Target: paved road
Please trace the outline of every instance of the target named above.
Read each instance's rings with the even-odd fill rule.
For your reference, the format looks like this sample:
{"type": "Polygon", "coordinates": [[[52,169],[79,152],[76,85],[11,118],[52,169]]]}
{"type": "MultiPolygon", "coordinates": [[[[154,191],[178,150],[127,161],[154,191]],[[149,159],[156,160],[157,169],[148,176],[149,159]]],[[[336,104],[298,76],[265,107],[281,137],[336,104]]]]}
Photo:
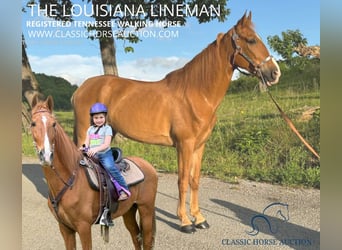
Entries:
{"type": "MultiPolygon", "coordinates": [[[[242,180],[237,184],[231,184],[205,177],[201,178],[200,197],[201,210],[206,217],[211,227],[207,230],[199,230],[194,234],[183,234],[178,229],[178,220],[176,216],[177,199],[178,195],[177,186],[177,175],[158,173],[159,177],[158,191],[156,204],[157,230],[155,249],[261,249],[319,249],[320,241],[320,191],[311,189],[294,189],[242,180]],[[273,217],[267,217],[273,228],[277,227],[277,232],[271,233],[265,221],[255,221],[259,226],[260,232],[254,236],[248,235],[246,231],[251,231],[251,220],[255,218],[262,219],[260,215],[265,207],[276,202],[288,204],[289,220],[285,221],[274,213],[273,217]]],[[[22,170],[22,250],[51,249],[64,249],[64,244],[58,228],[57,223],[47,207],[47,187],[40,167],[35,159],[23,157],[22,170]]],[[[124,226],[121,218],[115,220],[115,225],[110,231],[110,242],[106,245],[100,235],[100,229],[98,225],[93,226],[93,249],[133,249],[130,237],[124,226]]],[[[77,238],[77,247],[81,249],[80,242],[77,238]]]]}

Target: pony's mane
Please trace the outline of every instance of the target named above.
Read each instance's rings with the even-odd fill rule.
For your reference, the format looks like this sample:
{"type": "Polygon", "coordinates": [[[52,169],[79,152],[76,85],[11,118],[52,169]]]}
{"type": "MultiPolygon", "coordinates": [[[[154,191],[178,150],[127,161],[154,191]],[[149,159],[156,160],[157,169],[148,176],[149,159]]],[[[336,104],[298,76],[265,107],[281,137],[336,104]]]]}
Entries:
{"type": "Polygon", "coordinates": [[[47,107],[46,103],[42,102],[37,103],[32,109],[32,112],[31,113],[33,114],[37,112],[45,111],[51,113],[50,109],[47,107]]]}
{"type": "Polygon", "coordinates": [[[57,121],[56,126],[56,141],[55,150],[59,150],[60,154],[59,155],[60,159],[66,164],[64,165],[77,166],[74,164],[78,164],[78,163],[81,157],[81,153],[73,142],[70,138],[66,133],[60,124],[57,121]],[[71,163],[70,161],[75,161],[71,163]]]}

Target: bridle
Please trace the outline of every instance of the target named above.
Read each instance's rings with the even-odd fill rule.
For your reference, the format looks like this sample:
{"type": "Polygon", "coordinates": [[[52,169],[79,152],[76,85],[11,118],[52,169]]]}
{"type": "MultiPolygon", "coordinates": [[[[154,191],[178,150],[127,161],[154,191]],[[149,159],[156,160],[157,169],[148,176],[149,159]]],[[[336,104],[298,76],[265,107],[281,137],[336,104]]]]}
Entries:
{"type": "Polygon", "coordinates": [[[242,48],[239,44],[238,46],[237,40],[239,37],[239,36],[236,31],[236,29],[234,26],[232,37],[231,35],[233,47],[235,48],[234,54],[232,60],[232,64],[234,67],[234,69],[236,69],[240,71],[243,74],[249,75],[250,74],[261,77],[262,80],[265,85],[267,86],[265,81],[262,75],[261,70],[262,65],[263,65],[273,58],[272,55],[268,55],[263,61],[258,64],[254,63],[254,62],[247,54],[243,52],[242,48]],[[255,70],[251,72],[249,70],[248,73],[247,73],[243,71],[237,66],[235,64],[235,58],[237,54],[241,55],[245,60],[253,66],[254,69],[255,70]]]}
{"type": "MultiPolygon", "coordinates": [[[[49,113],[47,114],[51,115],[51,112],[47,109],[40,109],[32,113],[32,119],[34,115],[42,113],[49,113]]],[[[38,150],[37,145],[37,144],[34,138],[33,139],[33,143],[37,154],[40,159],[42,157],[41,154],[42,153],[41,150],[38,150]]],[[[54,148],[54,143],[51,144],[51,150],[53,156],[54,148]]],[[[32,128],[33,124],[33,122],[31,125],[32,128]]],[[[55,127],[54,128],[55,130],[55,127]]]]}
{"type": "MultiPolygon", "coordinates": [[[[54,198],[50,190],[49,191],[49,198],[51,203],[53,207],[57,218],[65,225],[70,228],[72,228],[71,227],[63,222],[58,214],[58,204],[60,201],[62,197],[67,190],[72,188],[75,182],[75,178],[78,171],[78,164],[77,166],[73,171],[71,175],[67,181],[64,181],[57,169],[55,168],[53,164],[49,165],[58,178],[64,185],[64,186],[54,198]]],[[[51,116],[51,112],[47,109],[41,109],[32,113],[32,117],[37,114],[40,113],[47,113],[51,116]]],[[[40,156],[40,152],[37,147],[34,138],[33,139],[35,148],[39,158],[40,156]]],[[[52,154],[53,156],[54,148],[54,143],[52,143],[51,148],[52,154]]],[[[56,134],[56,129],[54,125],[55,132],[56,134]]]]}
{"type": "MultiPolygon", "coordinates": [[[[65,186],[70,187],[72,186],[74,178],[76,174],[78,168],[75,168],[72,174],[72,175],[67,182],[63,180],[63,179],[57,170],[52,163],[50,166],[51,168],[55,173],[58,178],[62,181],[65,186]]],[[[50,116],[51,114],[52,113],[48,110],[46,109],[42,109],[37,111],[32,114],[32,118],[35,114],[42,113],[47,112],[50,116]]],[[[35,148],[37,152],[38,157],[40,156],[40,152],[37,147],[35,140],[33,138],[33,141],[35,148]]],[[[54,143],[52,143],[51,148],[52,156],[54,152],[54,143]]],[[[55,134],[56,133],[56,129],[54,125],[55,134]]]]}

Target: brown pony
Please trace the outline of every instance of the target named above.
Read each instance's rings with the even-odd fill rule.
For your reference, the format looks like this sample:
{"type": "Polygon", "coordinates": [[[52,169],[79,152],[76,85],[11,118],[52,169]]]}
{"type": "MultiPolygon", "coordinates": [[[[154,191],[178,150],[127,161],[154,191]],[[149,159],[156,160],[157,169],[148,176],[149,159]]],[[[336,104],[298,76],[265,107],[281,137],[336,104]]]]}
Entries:
{"type": "Polygon", "coordinates": [[[179,200],[177,213],[181,223],[181,230],[185,232],[195,232],[194,226],[186,213],[186,194],[190,184],[190,213],[195,219],[194,223],[197,228],[208,228],[209,226],[199,209],[198,196],[201,163],[205,145],[216,122],[216,111],[227,91],[234,69],[242,68],[259,77],[269,86],[278,82],[281,73],[277,63],[270,55],[267,49],[255,31],[251,20],[252,14],[245,15],[225,34],[218,34],[217,39],[182,68],[169,73],[164,79],[156,82],[144,82],[109,75],[93,77],[85,81],[75,92],[72,100],[75,114],[74,141],[79,144],[83,143],[87,128],[89,123],[87,115],[92,104],[100,101],[109,107],[109,122],[114,130],[131,139],[142,142],[176,147],[178,162],[178,176],[179,200]]]}
{"type": "MultiPolygon", "coordinates": [[[[33,138],[44,174],[47,181],[49,192],[48,206],[56,218],[67,250],[76,249],[76,245],[75,232],[79,234],[83,250],[92,249],[91,226],[96,220],[99,213],[100,205],[100,197],[99,192],[93,190],[88,183],[85,171],[81,170],[79,162],[82,158],[82,154],[58,123],[53,115],[53,101],[50,95],[46,101],[39,101],[36,95],[32,103],[32,117],[31,130],[33,138]],[[51,200],[59,200],[58,204],[52,204],[51,200]]],[[[157,189],[157,174],[153,166],[141,158],[135,157],[127,157],[139,165],[145,176],[144,181],[134,186],[130,187],[131,197],[127,200],[119,202],[118,208],[116,212],[112,214],[112,219],[123,215],[124,223],[131,235],[135,249],[150,249],[153,247],[155,234],[155,201],[157,189]],[[140,225],[139,227],[136,218],[136,212],[138,209],[140,220],[140,225]]]]}

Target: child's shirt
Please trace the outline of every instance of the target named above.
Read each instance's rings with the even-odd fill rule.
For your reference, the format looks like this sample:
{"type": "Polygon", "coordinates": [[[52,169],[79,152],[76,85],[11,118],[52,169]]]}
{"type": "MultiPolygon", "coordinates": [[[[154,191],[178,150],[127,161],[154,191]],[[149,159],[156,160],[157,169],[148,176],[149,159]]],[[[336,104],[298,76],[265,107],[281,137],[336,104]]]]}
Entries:
{"type": "MultiPolygon", "coordinates": [[[[112,136],[113,136],[112,128],[108,125],[107,124],[100,127],[100,128],[96,126],[90,126],[87,131],[90,140],[89,141],[89,147],[92,148],[96,147],[103,144],[104,142],[105,137],[109,135],[112,136]]],[[[111,149],[110,148],[109,146],[107,149],[97,152],[99,153],[104,153],[111,149]]]]}

